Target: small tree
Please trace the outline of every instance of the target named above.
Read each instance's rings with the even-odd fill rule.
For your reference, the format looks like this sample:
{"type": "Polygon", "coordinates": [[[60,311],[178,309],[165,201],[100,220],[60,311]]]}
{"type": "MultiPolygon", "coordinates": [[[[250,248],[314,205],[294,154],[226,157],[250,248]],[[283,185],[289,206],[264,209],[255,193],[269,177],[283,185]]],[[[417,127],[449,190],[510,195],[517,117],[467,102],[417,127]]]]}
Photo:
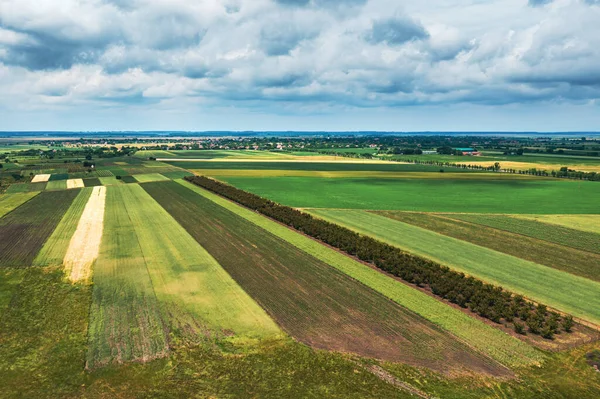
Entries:
{"type": "Polygon", "coordinates": [[[525,335],[526,333],[524,324],[523,324],[519,322],[515,322],[514,325],[514,331],[518,334],[525,335]]]}
{"type": "Polygon", "coordinates": [[[542,337],[546,339],[553,339],[554,337],[554,332],[550,326],[548,325],[547,325],[542,329],[541,333],[542,337]]]}
{"type": "Polygon", "coordinates": [[[564,330],[564,331],[569,333],[572,332],[572,329],[574,325],[575,324],[572,316],[568,315],[569,316],[565,316],[562,321],[562,326],[564,330]]]}

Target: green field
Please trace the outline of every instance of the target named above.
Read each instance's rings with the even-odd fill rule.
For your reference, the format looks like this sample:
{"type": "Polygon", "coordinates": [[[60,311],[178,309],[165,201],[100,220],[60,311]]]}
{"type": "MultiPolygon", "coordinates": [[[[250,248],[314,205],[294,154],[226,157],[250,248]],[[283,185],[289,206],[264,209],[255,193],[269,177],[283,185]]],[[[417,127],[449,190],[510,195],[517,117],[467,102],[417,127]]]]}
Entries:
{"type": "MultiPolygon", "coordinates": [[[[378,214],[433,231],[448,236],[537,263],[598,281],[600,281],[600,255],[549,242],[524,235],[467,222],[460,220],[451,219],[452,214],[435,214],[388,211],[379,211],[378,214]]],[[[509,216],[501,216],[510,222],[513,218],[509,216]]],[[[598,243],[600,247],[600,237],[598,243]]]]}
{"type": "Polygon", "coordinates": [[[496,215],[474,215],[463,214],[459,215],[450,215],[450,217],[515,233],[582,250],[600,254],[600,234],[573,229],[561,226],[544,223],[534,220],[529,220],[512,217],[507,217],[496,215]]]}
{"type": "Polygon", "coordinates": [[[143,186],[223,267],[287,332],[300,341],[316,348],[346,352],[393,361],[401,361],[411,365],[424,366],[447,373],[471,370],[486,374],[503,375],[506,371],[490,359],[482,356],[443,330],[415,314],[399,306],[378,293],[285,241],[213,202],[174,182],[148,183],[143,186]],[[439,363],[438,358],[445,358],[444,364],[439,363]]]}
{"type": "Polygon", "coordinates": [[[221,179],[233,185],[288,206],[304,208],[328,208],[417,211],[430,212],[453,212],[490,213],[565,214],[564,204],[568,204],[569,213],[576,214],[594,213],[598,211],[597,199],[600,195],[600,185],[593,182],[559,181],[551,179],[523,180],[519,179],[490,181],[454,179],[431,180],[358,178],[354,179],[333,179],[292,177],[254,178],[233,177],[221,179]]]}
{"type": "Polygon", "coordinates": [[[36,266],[44,266],[53,265],[58,266],[62,265],[66,253],[72,237],[75,232],[84,209],[92,192],[92,188],[83,188],[79,193],[73,202],[52,234],[45,243],[32,264],[36,266]]]}
{"type": "Polygon", "coordinates": [[[426,257],[465,273],[472,275],[558,309],[595,323],[600,323],[600,283],[475,245],[375,214],[362,211],[314,210],[311,213],[404,249],[409,252],[426,257]]]}
{"type": "Polygon", "coordinates": [[[45,182],[39,182],[37,183],[21,183],[13,184],[9,186],[6,192],[8,194],[18,193],[31,192],[37,192],[42,191],[46,189],[47,183],[45,182]]]}
{"type": "Polygon", "coordinates": [[[48,190],[63,190],[67,189],[67,180],[54,180],[48,182],[45,189],[48,190]]]}
{"type": "Polygon", "coordinates": [[[528,345],[457,310],[427,295],[362,264],[357,261],[269,219],[189,183],[184,181],[177,181],[182,185],[290,243],[296,247],[326,263],[384,295],[407,309],[416,313],[445,329],[502,363],[509,366],[521,366],[541,362],[544,357],[541,353],[528,345]]]}
{"type": "Polygon", "coordinates": [[[574,215],[565,214],[561,215],[521,215],[518,217],[532,220],[536,220],[544,223],[556,225],[576,230],[600,234],[600,214],[590,215],[574,215]]]}
{"type": "Polygon", "coordinates": [[[99,255],[93,267],[93,286],[88,335],[88,351],[86,359],[86,367],[92,369],[114,363],[129,361],[147,361],[168,355],[168,345],[167,328],[157,300],[134,226],[126,209],[123,205],[127,200],[127,191],[108,187],[107,192],[103,235],[99,255]]]}
{"type": "Polygon", "coordinates": [[[10,212],[39,194],[39,192],[25,192],[27,193],[5,194],[0,196],[0,218],[6,214],[10,212]]]}
{"type": "MultiPolygon", "coordinates": [[[[100,180],[101,185],[108,186],[114,185],[118,185],[123,183],[119,178],[118,180],[115,176],[112,176],[108,177],[99,177],[99,182],[100,180]]],[[[84,184],[86,184],[85,182],[84,180],[84,184]]]]}
{"type": "Polygon", "coordinates": [[[170,179],[158,173],[148,173],[146,174],[138,174],[133,176],[138,182],[143,183],[157,181],[166,181],[170,179]]]}

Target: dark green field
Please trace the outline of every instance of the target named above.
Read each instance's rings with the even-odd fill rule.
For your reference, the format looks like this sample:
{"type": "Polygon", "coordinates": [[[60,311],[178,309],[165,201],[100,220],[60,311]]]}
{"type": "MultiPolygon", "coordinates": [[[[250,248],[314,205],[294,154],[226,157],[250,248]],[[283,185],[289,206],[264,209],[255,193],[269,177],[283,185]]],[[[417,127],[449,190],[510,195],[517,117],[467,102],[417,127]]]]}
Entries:
{"type": "Polygon", "coordinates": [[[325,208],[399,210],[433,212],[511,213],[546,214],[556,214],[565,213],[567,203],[569,213],[576,214],[597,213],[600,194],[600,184],[592,182],[563,181],[548,179],[522,180],[518,179],[493,180],[429,179],[327,178],[293,177],[224,177],[223,180],[237,187],[271,199],[289,206],[305,208],[325,208]]]}

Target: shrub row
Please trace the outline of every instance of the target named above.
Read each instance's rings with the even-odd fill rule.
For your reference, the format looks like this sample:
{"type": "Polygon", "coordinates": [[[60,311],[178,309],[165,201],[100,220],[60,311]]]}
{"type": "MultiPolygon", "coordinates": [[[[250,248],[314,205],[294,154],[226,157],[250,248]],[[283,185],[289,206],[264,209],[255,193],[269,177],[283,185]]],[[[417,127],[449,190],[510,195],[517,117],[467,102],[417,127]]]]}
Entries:
{"type": "Polygon", "coordinates": [[[523,334],[527,332],[540,335],[549,339],[561,331],[570,332],[573,325],[573,318],[569,316],[563,317],[556,313],[548,311],[545,305],[535,305],[518,295],[513,295],[501,288],[481,281],[424,258],[412,255],[392,246],[367,236],[361,235],[346,228],[314,217],[310,215],[215,180],[201,176],[191,176],[184,178],[190,182],[236,202],[345,252],[363,261],[372,263],[382,270],[400,278],[407,282],[430,290],[433,294],[474,312],[496,323],[512,324],[516,332],[523,334]]]}

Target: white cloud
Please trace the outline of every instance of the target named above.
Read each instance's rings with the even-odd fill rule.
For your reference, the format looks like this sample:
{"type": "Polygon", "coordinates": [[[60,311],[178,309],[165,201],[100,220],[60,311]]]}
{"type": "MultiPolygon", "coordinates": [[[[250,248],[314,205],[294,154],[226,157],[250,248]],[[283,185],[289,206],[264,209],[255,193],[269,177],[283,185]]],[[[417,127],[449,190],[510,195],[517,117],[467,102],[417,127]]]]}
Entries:
{"type": "Polygon", "coordinates": [[[106,107],[109,103],[123,107],[160,107],[166,103],[256,109],[275,113],[292,108],[313,109],[356,107],[398,107],[407,105],[466,104],[594,103],[600,96],[600,23],[600,7],[587,0],[558,0],[531,8],[529,0],[394,2],[381,0],[359,1],[208,0],[200,2],[179,0],[0,0],[0,89],[4,94],[0,100],[3,109],[39,109],[46,106],[78,109],[80,105],[106,107]]]}

